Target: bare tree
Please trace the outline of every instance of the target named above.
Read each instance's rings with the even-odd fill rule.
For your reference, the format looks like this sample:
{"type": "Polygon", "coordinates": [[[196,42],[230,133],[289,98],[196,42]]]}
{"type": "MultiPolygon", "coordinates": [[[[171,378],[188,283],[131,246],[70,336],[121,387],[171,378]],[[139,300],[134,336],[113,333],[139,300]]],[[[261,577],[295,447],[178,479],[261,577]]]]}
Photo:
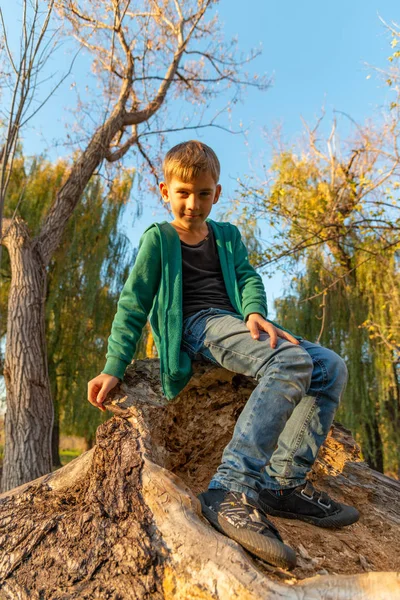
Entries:
{"type": "MultiPolygon", "coordinates": [[[[0,145],[0,233],[4,207],[5,199],[13,167],[14,159],[21,132],[28,123],[42,108],[69,74],[69,72],[52,85],[54,75],[44,76],[43,72],[50,58],[56,50],[60,41],[58,28],[50,32],[50,24],[54,6],[54,0],[44,3],[37,0],[30,2],[23,0],[22,5],[22,25],[19,52],[14,52],[10,44],[3,12],[0,7],[0,21],[2,33],[0,40],[0,90],[4,98],[2,108],[0,112],[0,123],[4,131],[4,140],[0,145]],[[39,80],[41,75],[46,79],[46,91],[41,99],[39,93],[43,87],[44,82],[39,80]]],[[[1,261],[2,246],[0,243],[0,265],[1,261]]]]}
{"type": "MultiPolygon", "coordinates": [[[[154,173],[156,168],[147,144],[147,136],[173,130],[207,125],[204,115],[211,101],[229,88],[232,101],[237,100],[244,86],[249,85],[265,88],[268,83],[263,79],[250,79],[245,70],[254,53],[247,57],[240,57],[235,44],[224,44],[216,14],[207,21],[205,14],[217,3],[211,0],[149,0],[138,2],[127,0],[87,0],[82,2],[59,0],[56,6],[65,27],[93,57],[92,66],[103,85],[103,96],[96,101],[97,113],[92,105],[89,120],[96,123],[94,132],[88,133],[88,121],[82,123],[86,133],[86,139],[42,224],[41,232],[32,240],[27,225],[19,218],[2,220],[2,242],[8,250],[12,266],[12,277],[9,297],[7,342],[4,373],[7,391],[6,441],[3,472],[2,489],[7,490],[50,471],[50,447],[52,420],[52,407],[47,370],[44,324],[44,305],[46,294],[46,269],[62,237],[65,227],[91,176],[106,164],[120,161],[132,147],[136,150],[154,173]],[[173,112],[173,103],[177,97],[193,104],[192,121],[188,121],[173,112]],[[172,112],[174,124],[168,124],[166,116],[172,112]]],[[[212,117],[208,124],[218,124],[212,117]]]]}

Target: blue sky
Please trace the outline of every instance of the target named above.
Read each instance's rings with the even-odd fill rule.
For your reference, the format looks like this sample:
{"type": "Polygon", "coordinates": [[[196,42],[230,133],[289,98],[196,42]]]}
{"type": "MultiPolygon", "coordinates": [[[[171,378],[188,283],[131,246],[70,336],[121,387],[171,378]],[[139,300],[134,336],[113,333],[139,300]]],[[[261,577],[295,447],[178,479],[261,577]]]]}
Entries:
{"type": "MultiPolygon", "coordinates": [[[[227,38],[238,35],[241,49],[245,51],[262,44],[262,55],[253,62],[254,71],[267,74],[273,78],[273,85],[265,92],[249,89],[242,104],[236,105],[233,114],[233,127],[242,122],[248,131],[247,137],[235,136],[217,129],[201,130],[197,133],[170,135],[170,145],[195,136],[212,146],[220,158],[222,170],[223,201],[228,202],[235,197],[236,181],[253,171],[257,173],[260,162],[269,163],[269,148],[261,130],[266,127],[270,130],[280,122],[285,140],[294,142],[303,131],[302,118],[312,125],[325,106],[324,130],[329,130],[334,114],[338,116],[339,128],[345,135],[349,121],[333,111],[345,112],[359,123],[379,112],[382,106],[390,100],[391,92],[372,67],[386,68],[390,49],[390,37],[379,17],[388,22],[400,20],[400,5],[393,0],[338,0],[324,4],[313,0],[301,3],[292,0],[280,3],[255,0],[245,3],[238,0],[221,0],[217,9],[227,38]]],[[[74,105],[75,97],[70,88],[72,79],[83,88],[86,83],[87,62],[81,55],[75,64],[73,73],[58,91],[24,134],[24,150],[29,154],[45,151],[52,160],[65,151],[53,145],[55,138],[63,139],[65,132],[65,121],[70,118],[68,108],[74,105]]],[[[135,247],[143,231],[151,222],[167,219],[167,214],[160,204],[157,196],[145,196],[143,216],[135,221],[135,195],[126,212],[122,225],[135,247]]],[[[274,298],[281,296],[284,282],[279,274],[270,279],[264,278],[271,310],[274,298]]],[[[19,25],[6,0],[0,0],[12,35],[18,35],[19,25]]],[[[69,53],[60,53],[57,58],[57,68],[66,71],[70,58],[69,53]]],[[[221,208],[217,206],[211,216],[221,217],[221,208]]]]}

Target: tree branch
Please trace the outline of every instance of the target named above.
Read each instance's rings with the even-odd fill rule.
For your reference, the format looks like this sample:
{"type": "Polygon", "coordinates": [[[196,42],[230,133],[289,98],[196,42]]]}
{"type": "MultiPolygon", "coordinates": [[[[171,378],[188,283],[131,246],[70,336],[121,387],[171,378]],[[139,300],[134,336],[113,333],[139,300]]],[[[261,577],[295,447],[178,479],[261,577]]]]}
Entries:
{"type": "Polygon", "coordinates": [[[126,113],[124,121],[126,125],[136,125],[149,120],[160,108],[172,83],[180,62],[183,53],[197,25],[204,15],[209,5],[211,0],[207,0],[202,8],[198,13],[194,22],[186,38],[182,39],[170,65],[155,97],[147,106],[144,110],[126,113]]]}
{"type": "Polygon", "coordinates": [[[132,146],[138,143],[138,137],[136,129],[136,126],[133,126],[135,133],[117,150],[113,152],[109,151],[105,157],[107,161],[111,163],[121,159],[132,146]]]}

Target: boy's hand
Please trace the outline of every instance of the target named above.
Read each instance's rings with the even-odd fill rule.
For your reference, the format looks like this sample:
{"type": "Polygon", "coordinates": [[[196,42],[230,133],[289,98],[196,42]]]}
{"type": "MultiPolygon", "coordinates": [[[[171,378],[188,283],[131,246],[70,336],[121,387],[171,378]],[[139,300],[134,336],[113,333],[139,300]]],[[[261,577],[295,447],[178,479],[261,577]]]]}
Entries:
{"type": "Polygon", "coordinates": [[[98,408],[105,413],[106,409],[102,405],[106,397],[110,390],[114,388],[120,380],[117,377],[102,373],[90,381],[88,383],[88,401],[93,405],[98,408]]]}
{"type": "Polygon", "coordinates": [[[270,340],[271,348],[275,348],[277,344],[277,338],[280,337],[285,339],[297,345],[299,344],[299,341],[290,334],[276,327],[271,323],[263,318],[260,314],[256,313],[251,313],[248,317],[246,321],[246,325],[254,339],[259,339],[259,335],[260,331],[264,331],[269,334],[270,340]]]}

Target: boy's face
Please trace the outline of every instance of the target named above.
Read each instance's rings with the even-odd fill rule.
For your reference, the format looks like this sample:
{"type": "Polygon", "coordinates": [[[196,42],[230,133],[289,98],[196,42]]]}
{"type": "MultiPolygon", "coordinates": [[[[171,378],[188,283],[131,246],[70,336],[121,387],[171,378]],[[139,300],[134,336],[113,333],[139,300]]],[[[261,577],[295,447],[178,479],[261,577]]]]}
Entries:
{"type": "Polygon", "coordinates": [[[169,182],[160,182],[160,189],[163,200],[167,203],[170,203],[171,209],[174,216],[174,223],[183,229],[193,231],[201,229],[204,222],[211,211],[213,205],[218,201],[221,191],[221,184],[216,184],[210,173],[204,172],[187,184],[174,176],[169,182]]]}

